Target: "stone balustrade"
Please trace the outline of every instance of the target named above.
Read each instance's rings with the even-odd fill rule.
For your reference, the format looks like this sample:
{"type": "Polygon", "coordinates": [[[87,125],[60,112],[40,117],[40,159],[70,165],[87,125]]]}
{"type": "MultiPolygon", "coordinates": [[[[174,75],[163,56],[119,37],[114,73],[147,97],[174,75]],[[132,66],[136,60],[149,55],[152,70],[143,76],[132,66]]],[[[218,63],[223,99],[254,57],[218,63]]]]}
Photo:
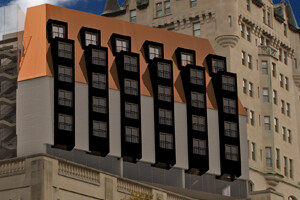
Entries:
{"type": "Polygon", "coordinates": [[[23,159],[19,159],[17,160],[12,160],[8,161],[0,162],[0,177],[7,176],[9,176],[19,174],[25,173],[25,160],[23,159]]]}
{"type": "Polygon", "coordinates": [[[93,184],[100,185],[100,173],[96,171],[83,167],[66,162],[62,161],[59,161],[58,168],[58,174],[64,176],[82,181],[93,184]]]}

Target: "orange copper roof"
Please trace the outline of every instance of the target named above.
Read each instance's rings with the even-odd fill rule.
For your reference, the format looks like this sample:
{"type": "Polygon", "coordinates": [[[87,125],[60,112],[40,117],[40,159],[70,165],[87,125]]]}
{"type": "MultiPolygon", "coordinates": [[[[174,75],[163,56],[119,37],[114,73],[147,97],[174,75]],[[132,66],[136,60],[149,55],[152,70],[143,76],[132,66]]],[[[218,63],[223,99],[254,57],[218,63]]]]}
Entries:
{"type": "MultiPolygon", "coordinates": [[[[50,46],[47,40],[46,33],[46,24],[49,19],[63,21],[68,23],[68,38],[75,41],[75,82],[87,83],[87,73],[85,67],[80,66],[81,59],[83,58],[83,50],[79,42],[79,32],[82,26],[101,30],[101,46],[108,47],[108,43],[111,35],[115,33],[131,37],[132,51],[140,54],[140,62],[141,94],[147,96],[152,96],[150,77],[149,73],[147,69],[147,64],[143,57],[141,52],[142,46],[145,40],[158,42],[164,44],[164,53],[165,59],[174,60],[174,53],[177,47],[196,50],[196,64],[201,66],[205,58],[208,54],[214,54],[212,47],[207,39],[200,38],[153,28],[145,26],[87,13],[47,4],[34,7],[28,9],[26,18],[23,43],[24,47],[24,56],[21,60],[18,81],[22,81],[45,76],[53,76],[51,62],[48,65],[47,59],[51,59],[50,51],[48,52],[50,46]]],[[[173,61],[174,71],[173,69],[174,83],[174,100],[177,102],[185,102],[184,92],[179,70],[173,61]]],[[[109,80],[109,88],[114,89],[119,89],[117,77],[117,72],[113,66],[114,58],[109,48],[108,54],[109,80]]],[[[207,86],[207,107],[213,109],[217,109],[217,105],[213,89],[210,76],[206,72],[207,86]]],[[[239,114],[246,115],[245,111],[239,101],[239,114]]]]}

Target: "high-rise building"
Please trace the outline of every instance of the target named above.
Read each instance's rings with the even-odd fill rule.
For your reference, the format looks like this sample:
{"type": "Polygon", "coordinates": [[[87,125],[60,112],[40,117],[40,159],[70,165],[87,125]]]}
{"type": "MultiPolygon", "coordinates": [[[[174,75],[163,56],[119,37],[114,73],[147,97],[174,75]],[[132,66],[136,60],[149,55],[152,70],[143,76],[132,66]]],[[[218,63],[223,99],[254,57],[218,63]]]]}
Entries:
{"type": "Polygon", "coordinates": [[[22,33],[18,31],[20,30],[20,21],[22,21],[22,13],[17,5],[10,5],[12,6],[0,7],[0,160],[8,158],[16,157],[17,140],[16,133],[16,94],[17,82],[18,64],[20,56],[21,50],[22,33]]]}
{"type": "Polygon", "coordinates": [[[167,192],[157,199],[195,199],[206,198],[205,194],[210,193],[212,199],[247,199],[248,162],[246,120],[246,112],[238,98],[238,87],[236,74],[228,71],[230,67],[225,57],[216,55],[208,40],[149,27],[46,4],[27,9],[23,40],[23,51],[18,71],[17,106],[17,159],[0,161],[0,184],[5,185],[5,198],[18,193],[21,199],[28,196],[52,194],[58,198],[89,199],[102,199],[95,191],[103,192],[107,189],[110,194],[123,187],[137,188],[137,192],[144,188],[146,192],[154,191],[153,187],[166,189],[176,193],[175,197],[167,192]],[[95,188],[94,193],[84,189],[86,185],[61,184],[66,180],[62,176],[94,184],[99,185],[99,169],[115,175],[152,184],[151,188],[137,184],[121,183],[124,178],[120,178],[120,183],[115,179],[95,188]],[[17,189],[11,183],[12,179],[19,182],[25,177],[31,191],[24,188],[21,183],[17,189]],[[80,164],[69,164],[61,158],[80,164]],[[50,156],[61,157],[56,159],[50,156]]]}
{"type": "Polygon", "coordinates": [[[209,39],[216,53],[226,57],[228,70],[237,74],[238,92],[240,98],[248,113],[247,126],[249,150],[249,171],[250,175],[249,188],[252,199],[261,199],[265,198],[278,199],[300,199],[300,170],[296,167],[300,165],[300,135],[300,95],[300,68],[298,63],[300,59],[300,39],[299,34],[300,30],[295,19],[290,2],[282,0],[280,4],[274,5],[271,0],[188,0],[184,1],[172,0],[126,0],[122,6],[118,8],[117,1],[107,1],[103,15],[171,31],[209,39]]]}

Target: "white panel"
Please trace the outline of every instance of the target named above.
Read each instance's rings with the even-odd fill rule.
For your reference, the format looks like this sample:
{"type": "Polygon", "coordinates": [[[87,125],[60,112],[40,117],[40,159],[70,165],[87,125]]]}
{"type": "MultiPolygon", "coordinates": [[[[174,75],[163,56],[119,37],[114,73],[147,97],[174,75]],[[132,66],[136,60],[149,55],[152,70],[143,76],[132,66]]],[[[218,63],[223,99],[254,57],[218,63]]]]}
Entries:
{"type": "Polygon", "coordinates": [[[46,144],[54,145],[54,77],[42,77],[40,78],[32,79],[25,81],[18,82],[17,97],[17,117],[16,121],[17,143],[17,156],[23,156],[30,155],[38,153],[46,153],[46,144]]]}
{"type": "Polygon", "coordinates": [[[188,151],[187,132],[187,119],[186,104],[174,102],[174,107],[175,127],[175,136],[176,156],[176,163],[174,167],[188,169],[188,151]]]}
{"type": "Polygon", "coordinates": [[[75,148],[80,150],[89,151],[89,141],[88,112],[89,111],[88,106],[88,84],[78,83],[76,81],[75,86],[75,148]]]}
{"type": "Polygon", "coordinates": [[[209,156],[209,169],[208,173],[216,175],[220,175],[221,174],[220,163],[220,151],[219,144],[220,146],[219,139],[219,129],[218,112],[217,110],[207,109],[208,132],[208,136],[209,156]]]}
{"type": "Polygon", "coordinates": [[[109,155],[119,157],[121,157],[121,119],[120,100],[120,91],[118,90],[109,89],[109,123],[110,143],[110,151],[109,155]]]}
{"type": "Polygon", "coordinates": [[[241,176],[238,178],[241,179],[248,180],[249,178],[249,172],[248,155],[248,149],[247,132],[247,127],[246,116],[241,116],[240,114],[239,119],[239,124],[240,138],[241,164],[241,176]]]}
{"type": "Polygon", "coordinates": [[[154,120],[154,101],[152,97],[145,96],[141,96],[141,117],[142,137],[142,157],[141,161],[153,163],[155,163],[155,130],[154,125],[155,127],[154,120]]]}

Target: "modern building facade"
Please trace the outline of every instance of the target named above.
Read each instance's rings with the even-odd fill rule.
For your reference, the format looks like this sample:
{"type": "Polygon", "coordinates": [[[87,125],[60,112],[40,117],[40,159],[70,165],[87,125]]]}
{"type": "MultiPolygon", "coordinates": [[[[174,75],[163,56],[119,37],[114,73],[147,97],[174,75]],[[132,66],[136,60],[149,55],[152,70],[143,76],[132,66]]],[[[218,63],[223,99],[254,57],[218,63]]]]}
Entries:
{"type": "Polygon", "coordinates": [[[16,94],[17,82],[18,64],[21,52],[22,32],[19,32],[19,23],[22,18],[22,13],[17,5],[10,5],[12,6],[0,7],[0,75],[0,160],[9,158],[16,157],[17,140],[16,133],[16,94]],[[12,16],[19,16],[17,18],[12,16]]]}
{"type": "Polygon", "coordinates": [[[247,125],[249,152],[249,163],[250,175],[249,188],[252,199],[272,198],[276,199],[300,199],[300,173],[299,169],[300,159],[300,129],[299,125],[300,113],[300,100],[299,96],[300,86],[299,81],[300,73],[299,69],[300,45],[299,28],[296,21],[289,1],[274,5],[271,0],[191,0],[187,1],[163,0],[150,1],[146,0],[126,0],[122,6],[118,8],[117,1],[108,1],[103,15],[171,31],[209,39],[216,53],[227,58],[228,71],[237,73],[238,92],[241,101],[246,108],[248,114],[247,125]]]}
{"type": "Polygon", "coordinates": [[[151,28],[149,27],[45,4],[40,6],[29,8],[27,12],[23,39],[24,51],[19,67],[17,97],[17,157],[41,153],[49,154],[130,179],[161,185],[179,190],[183,188],[238,198],[247,198],[248,169],[248,160],[246,122],[246,112],[238,98],[237,78],[235,74],[227,71],[229,67],[226,58],[215,54],[208,40],[151,28]]]}

